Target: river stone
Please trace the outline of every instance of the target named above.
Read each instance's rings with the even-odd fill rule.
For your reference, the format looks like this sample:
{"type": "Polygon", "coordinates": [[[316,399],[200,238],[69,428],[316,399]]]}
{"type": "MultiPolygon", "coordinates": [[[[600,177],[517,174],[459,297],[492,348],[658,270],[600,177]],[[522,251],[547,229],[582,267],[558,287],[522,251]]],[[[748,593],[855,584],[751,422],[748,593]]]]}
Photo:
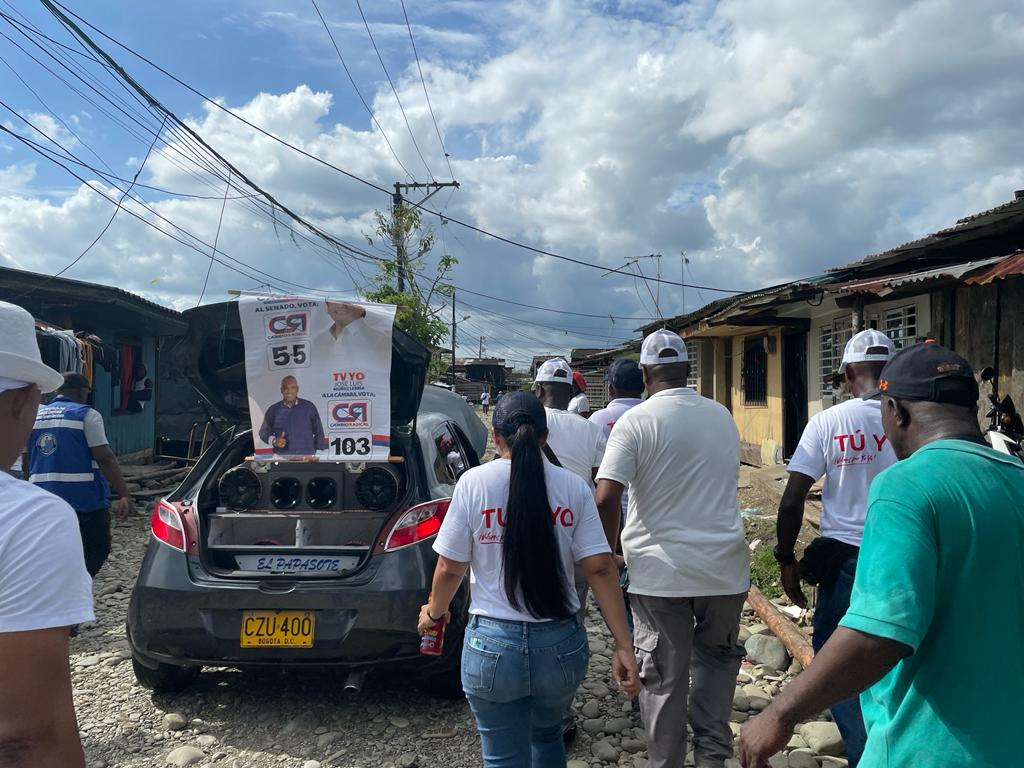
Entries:
{"type": "Polygon", "coordinates": [[[627,718],[611,718],[605,724],[604,731],[609,734],[619,734],[627,729],[631,728],[633,724],[631,719],[627,718]]]}
{"type": "Polygon", "coordinates": [[[205,754],[198,748],[191,746],[182,746],[172,751],[166,758],[166,764],[173,765],[182,768],[196,764],[205,758],[205,754]]]}
{"type": "Polygon", "coordinates": [[[607,762],[617,762],[619,754],[615,748],[608,740],[601,740],[594,743],[591,748],[593,755],[600,760],[607,762]]]}
{"type": "Polygon", "coordinates": [[[749,710],[750,698],[744,693],[742,689],[737,688],[735,692],[732,706],[733,710],[739,711],[743,712],[749,710]]]}
{"type": "Polygon", "coordinates": [[[199,746],[203,748],[208,748],[213,746],[217,743],[217,739],[214,735],[205,734],[200,736],[195,740],[199,746]]]}
{"type": "Polygon", "coordinates": [[[818,762],[811,750],[804,748],[793,749],[789,754],[789,768],[819,768],[818,762]]]}
{"type": "Polygon", "coordinates": [[[809,748],[820,755],[841,756],[845,754],[842,738],[838,728],[833,722],[809,722],[799,727],[798,733],[807,743],[809,748]]]}
{"type": "Polygon", "coordinates": [[[757,699],[768,701],[771,700],[769,696],[760,686],[753,684],[748,684],[743,686],[742,691],[748,698],[748,702],[757,699]]]}
{"type": "Polygon", "coordinates": [[[747,658],[757,664],[761,664],[777,670],[784,670],[788,668],[790,663],[790,656],[783,643],[773,635],[752,635],[745,643],[745,647],[747,658]]]}
{"type": "Polygon", "coordinates": [[[184,715],[176,713],[169,713],[164,716],[163,721],[163,726],[164,730],[175,731],[179,731],[184,729],[189,725],[189,720],[184,715]]]}
{"type": "Polygon", "coordinates": [[[569,760],[566,765],[566,768],[590,768],[589,764],[581,760],[569,760]]]}
{"type": "Polygon", "coordinates": [[[590,719],[597,718],[600,713],[600,707],[598,701],[590,700],[585,703],[581,709],[581,715],[585,718],[590,719]]]}
{"type": "Polygon", "coordinates": [[[601,718],[585,719],[582,725],[584,731],[588,733],[595,734],[605,730],[605,720],[601,718]]]}

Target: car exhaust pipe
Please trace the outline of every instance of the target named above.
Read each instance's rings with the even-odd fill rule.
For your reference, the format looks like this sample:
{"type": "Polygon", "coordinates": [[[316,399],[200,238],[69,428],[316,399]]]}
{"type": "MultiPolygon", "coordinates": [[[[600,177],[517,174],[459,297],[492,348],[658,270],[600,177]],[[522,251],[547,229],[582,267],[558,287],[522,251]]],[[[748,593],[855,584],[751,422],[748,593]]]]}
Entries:
{"type": "Polygon", "coordinates": [[[344,686],[344,691],[351,695],[358,695],[362,690],[366,676],[366,672],[362,669],[352,669],[349,673],[344,686]]]}

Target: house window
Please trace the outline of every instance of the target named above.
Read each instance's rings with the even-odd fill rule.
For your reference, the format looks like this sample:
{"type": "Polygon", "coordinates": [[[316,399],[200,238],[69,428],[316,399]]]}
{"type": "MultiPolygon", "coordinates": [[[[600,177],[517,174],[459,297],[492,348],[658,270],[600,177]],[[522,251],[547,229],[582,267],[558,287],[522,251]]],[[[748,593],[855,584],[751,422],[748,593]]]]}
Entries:
{"type": "Polygon", "coordinates": [[[700,373],[700,361],[698,351],[698,346],[696,343],[687,341],[686,345],[690,366],[687,382],[687,386],[696,390],[699,388],[700,373]]]}
{"type": "Polygon", "coordinates": [[[881,317],[876,319],[877,327],[891,339],[898,350],[914,344],[917,336],[917,305],[908,305],[903,307],[896,308],[883,312],[881,317]]]}
{"type": "Polygon", "coordinates": [[[831,324],[819,328],[819,373],[823,394],[829,394],[832,389],[832,376],[840,367],[843,352],[847,343],[851,339],[853,334],[851,317],[847,315],[835,319],[831,324]]]}
{"type": "Polygon", "coordinates": [[[744,340],[742,383],[744,402],[744,406],[767,406],[767,354],[764,337],[758,337],[744,340]]]}
{"type": "Polygon", "coordinates": [[[111,377],[111,412],[116,415],[138,413],[143,410],[144,402],[150,398],[147,392],[151,394],[152,386],[148,370],[143,361],[143,351],[141,346],[123,343],[118,345],[118,369],[111,377]]]}

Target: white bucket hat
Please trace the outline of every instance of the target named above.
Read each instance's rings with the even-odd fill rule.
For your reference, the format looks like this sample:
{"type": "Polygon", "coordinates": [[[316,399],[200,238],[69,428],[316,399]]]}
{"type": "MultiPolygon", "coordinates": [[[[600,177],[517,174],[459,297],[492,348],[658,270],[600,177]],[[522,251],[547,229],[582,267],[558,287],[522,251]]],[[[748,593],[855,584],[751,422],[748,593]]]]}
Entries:
{"type": "Polygon", "coordinates": [[[62,385],[64,379],[63,375],[42,362],[36,337],[34,321],[31,315],[22,307],[6,302],[0,301],[0,343],[0,390],[17,388],[17,384],[24,386],[35,383],[45,393],[54,391],[62,385]]]}

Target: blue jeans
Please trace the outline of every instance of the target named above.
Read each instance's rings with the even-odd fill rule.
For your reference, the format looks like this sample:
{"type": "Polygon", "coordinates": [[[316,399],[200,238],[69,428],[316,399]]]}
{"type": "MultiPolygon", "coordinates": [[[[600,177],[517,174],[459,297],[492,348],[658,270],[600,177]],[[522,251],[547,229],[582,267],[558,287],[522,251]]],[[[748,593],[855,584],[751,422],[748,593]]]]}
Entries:
{"type": "Polygon", "coordinates": [[[578,617],[562,621],[518,622],[472,616],[465,634],[461,667],[463,688],[476,720],[480,735],[484,768],[564,768],[566,759],[562,736],[562,716],[586,674],[589,655],[586,633],[578,617]]]}
{"type": "MultiPolygon", "coordinates": [[[[844,563],[834,584],[828,587],[819,586],[814,616],[813,639],[813,648],[817,653],[836,629],[849,607],[850,603],[856,568],[856,558],[850,558],[844,563]]],[[[856,768],[863,752],[866,740],[866,732],[858,696],[833,705],[831,712],[843,739],[850,768],[856,768]]]]}

